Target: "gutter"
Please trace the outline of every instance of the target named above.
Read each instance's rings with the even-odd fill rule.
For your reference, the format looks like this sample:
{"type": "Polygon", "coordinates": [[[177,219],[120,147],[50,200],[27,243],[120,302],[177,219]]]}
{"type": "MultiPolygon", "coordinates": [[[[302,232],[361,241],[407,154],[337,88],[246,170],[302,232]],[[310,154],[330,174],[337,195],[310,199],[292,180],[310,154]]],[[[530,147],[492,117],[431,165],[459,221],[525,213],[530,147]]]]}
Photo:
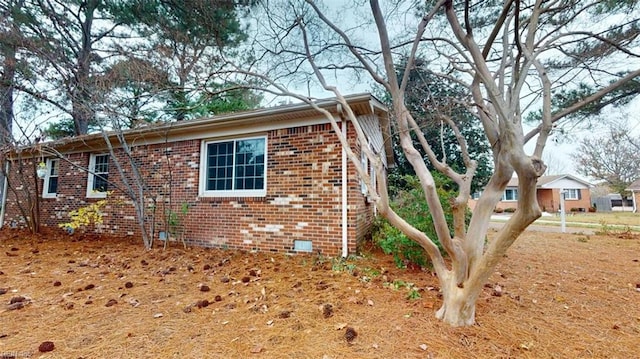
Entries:
{"type": "MultiPolygon", "coordinates": [[[[347,214],[348,208],[348,200],[347,196],[348,192],[347,190],[348,186],[347,179],[348,179],[347,172],[347,158],[346,149],[342,146],[342,162],[341,166],[342,182],[342,248],[342,257],[347,259],[348,255],[348,218],[347,214]]],[[[343,117],[341,120],[342,130],[343,136],[347,137],[347,122],[343,117]]]]}

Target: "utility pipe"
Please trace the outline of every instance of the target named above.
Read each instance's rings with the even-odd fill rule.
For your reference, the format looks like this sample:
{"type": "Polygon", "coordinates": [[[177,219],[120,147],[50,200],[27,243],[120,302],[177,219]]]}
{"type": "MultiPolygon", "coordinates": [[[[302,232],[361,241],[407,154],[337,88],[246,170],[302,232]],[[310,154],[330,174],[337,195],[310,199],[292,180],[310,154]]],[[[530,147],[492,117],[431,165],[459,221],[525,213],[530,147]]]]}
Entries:
{"type": "MultiPolygon", "coordinates": [[[[342,257],[347,259],[348,255],[348,227],[347,229],[348,221],[348,200],[347,196],[348,192],[348,185],[347,181],[348,177],[347,169],[347,156],[346,149],[342,147],[342,192],[342,257]]],[[[347,122],[343,117],[341,120],[342,131],[342,135],[347,139],[347,122]]]]}

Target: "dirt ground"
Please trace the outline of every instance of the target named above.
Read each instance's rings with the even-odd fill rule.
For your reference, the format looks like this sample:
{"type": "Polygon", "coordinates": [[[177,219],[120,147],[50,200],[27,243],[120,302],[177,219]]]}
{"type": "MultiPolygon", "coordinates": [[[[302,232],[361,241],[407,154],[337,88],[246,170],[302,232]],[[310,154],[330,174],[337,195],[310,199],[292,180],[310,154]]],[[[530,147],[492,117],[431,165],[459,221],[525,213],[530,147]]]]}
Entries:
{"type": "Polygon", "coordinates": [[[131,239],[85,238],[52,235],[36,237],[10,231],[0,232],[0,294],[0,325],[0,358],[416,358],[640,358],[640,238],[631,236],[591,236],[528,232],[516,242],[491,279],[478,302],[476,326],[454,329],[433,318],[440,303],[436,279],[429,272],[413,269],[396,269],[391,258],[368,250],[361,257],[342,262],[314,255],[294,256],[181,247],[177,245],[145,251],[140,243],[131,239]]]}

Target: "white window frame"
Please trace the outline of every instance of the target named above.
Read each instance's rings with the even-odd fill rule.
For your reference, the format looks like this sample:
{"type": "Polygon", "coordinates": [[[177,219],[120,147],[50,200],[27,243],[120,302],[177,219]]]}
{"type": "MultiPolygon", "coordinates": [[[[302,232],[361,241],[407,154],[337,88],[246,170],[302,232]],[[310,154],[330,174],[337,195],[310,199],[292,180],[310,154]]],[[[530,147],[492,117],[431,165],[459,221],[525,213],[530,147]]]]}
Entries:
{"type": "Polygon", "coordinates": [[[89,168],[87,183],[87,187],[86,198],[106,198],[107,194],[107,191],[101,192],[103,191],[94,191],[93,187],[95,176],[104,173],[109,174],[108,170],[107,168],[107,172],[103,172],[97,173],[95,171],[96,162],[96,158],[102,156],[107,156],[108,159],[110,159],[110,153],[99,153],[90,155],[89,168]]]}
{"type": "Polygon", "coordinates": [[[580,198],[580,197],[579,193],[580,189],[574,189],[565,189],[565,193],[564,194],[565,196],[565,200],[579,200],[580,198]]]}
{"type": "Polygon", "coordinates": [[[42,198],[57,198],[57,189],[59,185],[59,169],[60,163],[59,159],[46,159],[46,167],[47,171],[45,176],[43,180],[43,187],[42,198]],[[58,184],[56,187],[56,192],[49,192],[49,184],[51,178],[58,178],[58,184]],[[55,167],[57,173],[52,173],[55,167]]]}
{"type": "MultiPolygon", "coordinates": [[[[361,149],[361,167],[363,172],[366,173],[369,171],[369,162],[364,150],[361,149]]],[[[361,193],[364,195],[368,194],[367,193],[367,186],[363,178],[360,179],[361,189],[361,193]]]]}
{"type": "MultiPolygon", "coordinates": [[[[201,141],[199,177],[199,197],[265,197],[266,195],[268,183],[267,175],[268,171],[268,139],[266,135],[262,135],[260,136],[244,137],[220,139],[208,140],[201,141]],[[207,178],[207,148],[209,144],[215,143],[234,142],[234,148],[235,150],[235,141],[254,140],[260,139],[264,140],[264,184],[263,189],[247,190],[206,190],[207,178]]],[[[234,149],[233,160],[233,165],[232,184],[235,185],[235,172],[236,168],[235,163],[235,151],[234,149]]]]}
{"type": "Polygon", "coordinates": [[[503,195],[501,199],[501,201],[506,202],[516,202],[518,199],[518,189],[516,188],[507,188],[503,193],[503,195]],[[511,191],[516,195],[511,197],[515,197],[515,199],[507,199],[507,191],[511,191]]]}

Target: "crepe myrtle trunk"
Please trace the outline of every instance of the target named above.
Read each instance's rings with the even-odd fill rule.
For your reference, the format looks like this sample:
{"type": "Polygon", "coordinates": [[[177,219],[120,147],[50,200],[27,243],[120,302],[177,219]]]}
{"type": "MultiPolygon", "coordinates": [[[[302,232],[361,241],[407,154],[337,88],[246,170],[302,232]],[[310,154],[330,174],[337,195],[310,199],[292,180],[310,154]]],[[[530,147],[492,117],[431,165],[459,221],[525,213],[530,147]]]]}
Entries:
{"type": "MultiPolygon", "coordinates": [[[[453,326],[469,326],[475,323],[476,304],[484,286],[507,250],[526,228],[541,215],[536,196],[536,181],[540,174],[540,169],[536,167],[534,162],[529,171],[519,172],[519,192],[518,209],[506,224],[486,246],[485,251],[479,257],[469,256],[467,279],[461,282],[457,282],[451,273],[456,273],[454,268],[439,278],[443,297],[442,307],[436,312],[436,317],[453,326]]],[[[483,196],[479,201],[495,202],[494,198],[502,192],[500,184],[494,185],[490,184],[486,187],[487,196],[483,196]]],[[[484,235],[480,237],[469,232],[466,240],[475,242],[475,246],[467,247],[475,251],[484,248],[484,235]]],[[[484,217],[487,211],[480,209],[480,211],[474,211],[474,216],[484,217]]]]}

